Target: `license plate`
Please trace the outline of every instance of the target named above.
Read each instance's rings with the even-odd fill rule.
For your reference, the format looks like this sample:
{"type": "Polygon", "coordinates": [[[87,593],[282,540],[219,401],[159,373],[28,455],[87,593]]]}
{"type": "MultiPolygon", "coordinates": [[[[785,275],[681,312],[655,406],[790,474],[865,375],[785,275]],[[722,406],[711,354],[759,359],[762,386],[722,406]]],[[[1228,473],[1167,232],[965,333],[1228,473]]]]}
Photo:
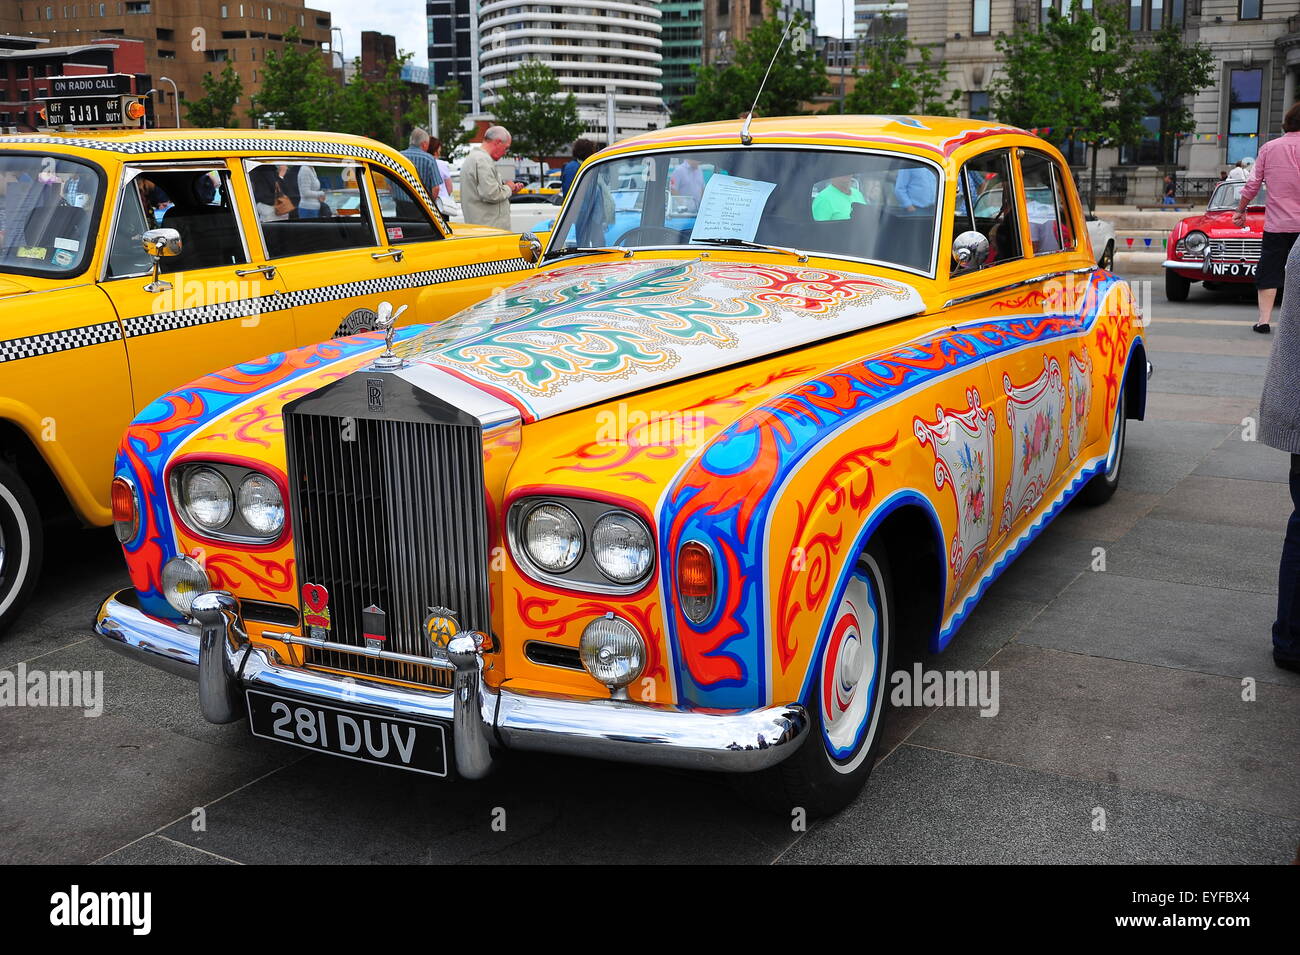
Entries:
{"type": "Polygon", "coordinates": [[[1229,262],[1211,262],[1211,275],[1217,277],[1221,276],[1236,277],[1255,277],[1257,269],[1257,263],[1229,262]]]}
{"type": "Polygon", "coordinates": [[[259,691],[246,690],[250,727],[253,735],[319,752],[435,776],[447,776],[447,751],[444,727],[440,724],[417,723],[397,718],[299,700],[279,698],[259,691]]]}

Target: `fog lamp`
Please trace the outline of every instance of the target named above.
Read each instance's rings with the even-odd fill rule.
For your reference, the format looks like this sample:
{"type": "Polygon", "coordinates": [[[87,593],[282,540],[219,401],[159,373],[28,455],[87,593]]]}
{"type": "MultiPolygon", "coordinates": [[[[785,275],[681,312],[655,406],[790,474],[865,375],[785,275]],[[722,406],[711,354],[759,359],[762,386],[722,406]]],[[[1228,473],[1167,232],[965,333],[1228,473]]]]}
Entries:
{"type": "Polygon", "coordinates": [[[614,690],[619,690],[637,679],[645,669],[646,648],[643,638],[634,628],[609,612],[603,617],[591,621],[582,632],[579,649],[582,664],[595,679],[614,690]]]}
{"type": "Polygon", "coordinates": [[[162,571],[162,588],[165,598],[172,607],[186,616],[190,616],[193,602],[198,595],[211,589],[211,585],[205,570],[197,560],[187,555],[170,558],[164,565],[162,571]]]}

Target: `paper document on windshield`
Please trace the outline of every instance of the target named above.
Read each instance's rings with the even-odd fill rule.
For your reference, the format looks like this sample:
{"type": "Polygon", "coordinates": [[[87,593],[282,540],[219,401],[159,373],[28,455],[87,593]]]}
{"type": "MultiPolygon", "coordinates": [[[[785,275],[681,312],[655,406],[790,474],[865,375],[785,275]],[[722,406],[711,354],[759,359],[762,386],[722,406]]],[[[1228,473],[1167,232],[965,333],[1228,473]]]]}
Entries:
{"type": "Polygon", "coordinates": [[[703,239],[741,239],[748,242],[754,241],[763,209],[776,184],[772,182],[752,180],[716,173],[709,180],[702,196],[695,224],[691,234],[691,241],[703,239]]]}

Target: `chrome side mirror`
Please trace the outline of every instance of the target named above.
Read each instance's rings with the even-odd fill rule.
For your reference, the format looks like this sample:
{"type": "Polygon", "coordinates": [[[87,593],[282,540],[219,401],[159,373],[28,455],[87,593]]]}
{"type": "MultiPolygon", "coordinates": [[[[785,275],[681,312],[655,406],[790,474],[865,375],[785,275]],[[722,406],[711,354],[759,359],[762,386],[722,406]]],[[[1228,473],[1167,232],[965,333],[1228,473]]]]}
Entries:
{"type": "Polygon", "coordinates": [[[143,233],[140,238],[143,250],[153,258],[154,272],[152,281],[145,286],[144,290],[152,294],[172,289],[171,283],[161,281],[159,277],[162,258],[178,256],[182,250],[182,241],[178,231],[170,228],[156,228],[143,233]]]}
{"type": "Polygon", "coordinates": [[[525,232],[520,235],[518,247],[520,257],[530,264],[536,264],[540,258],[542,245],[540,241],[533,232],[525,232]]]}
{"type": "Polygon", "coordinates": [[[954,264],[959,271],[979,266],[986,260],[989,250],[989,241],[983,234],[974,230],[970,230],[957,235],[953,241],[952,254],[954,264]]]}
{"type": "Polygon", "coordinates": [[[376,312],[376,318],[374,322],[374,330],[385,332],[385,352],[375,360],[373,367],[379,369],[403,368],[404,360],[393,353],[393,340],[395,332],[396,322],[407,309],[408,305],[403,305],[395,311],[390,302],[384,301],[379,303],[376,312]]]}

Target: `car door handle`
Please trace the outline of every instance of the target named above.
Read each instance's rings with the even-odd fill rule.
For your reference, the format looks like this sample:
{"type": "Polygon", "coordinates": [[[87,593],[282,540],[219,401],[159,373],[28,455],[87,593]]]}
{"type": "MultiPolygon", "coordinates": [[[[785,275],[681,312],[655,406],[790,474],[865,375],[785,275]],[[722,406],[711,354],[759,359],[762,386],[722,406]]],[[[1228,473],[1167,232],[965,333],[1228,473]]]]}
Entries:
{"type": "Polygon", "coordinates": [[[396,248],[390,248],[388,250],[371,254],[371,258],[375,260],[391,256],[395,262],[401,262],[404,257],[404,251],[396,248]]]}
{"type": "Polygon", "coordinates": [[[262,274],[268,279],[272,279],[275,277],[276,267],[272,265],[265,265],[265,266],[235,271],[236,276],[241,277],[257,274],[262,274]]]}

